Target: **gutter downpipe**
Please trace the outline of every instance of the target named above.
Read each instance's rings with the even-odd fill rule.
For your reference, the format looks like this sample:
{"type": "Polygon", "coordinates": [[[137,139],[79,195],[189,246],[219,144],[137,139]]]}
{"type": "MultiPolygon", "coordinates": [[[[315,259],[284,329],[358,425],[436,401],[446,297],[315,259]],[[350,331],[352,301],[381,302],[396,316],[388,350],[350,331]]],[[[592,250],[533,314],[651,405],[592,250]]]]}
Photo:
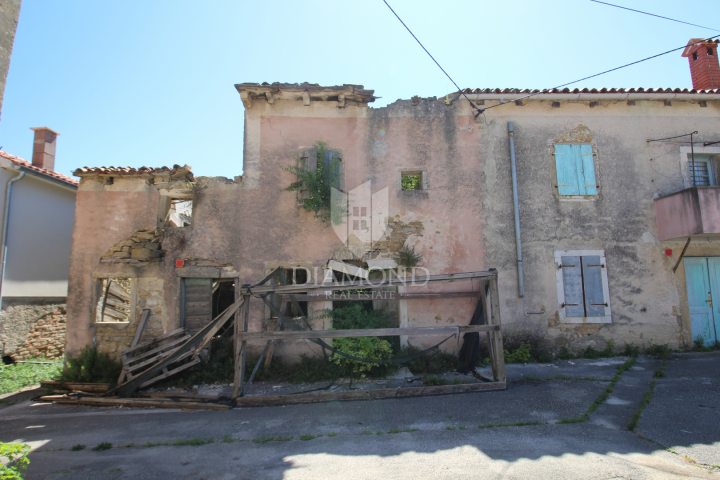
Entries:
{"type": "Polygon", "coordinates": [[[515,155],[513,122],[508,122],[509,141],[511,157],[512,173],[513,200],[514,208],[515,230],[517,257],[518,279],[519,297],[524,298],[524,285],[521,244],[521,236],[519,212],[518,191],[517,182],[516,159],[515,155]]]}
{"type": "Polygon", "coordinates": [[[9,180],[6,187],[5,204],[4,206],[3,221],[2,242],[0,246],[0,254],[2,258],[0,262],[0,307],[1,309],[3,296],[2,293],[3,288],[7,254],[7,242],[10,211],[12,187],[15,182],[20,180],[25,177],[26,173],[27,172],[21,171],[19,175],[9,180]]]}

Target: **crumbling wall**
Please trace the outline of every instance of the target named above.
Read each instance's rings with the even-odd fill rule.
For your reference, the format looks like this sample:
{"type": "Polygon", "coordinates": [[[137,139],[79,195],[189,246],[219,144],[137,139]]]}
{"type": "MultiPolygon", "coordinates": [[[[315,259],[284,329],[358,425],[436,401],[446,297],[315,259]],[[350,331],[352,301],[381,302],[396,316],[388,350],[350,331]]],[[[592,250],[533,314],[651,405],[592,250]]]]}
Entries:
{"type": "Polygon", "coordinates": [[[144,229],[140,229],[129,238],[116,243],[102,257],[101,262],[121,262],[160,261],[163,257],[166,251],[162,250],[161,237],[155,230],[144,229]]]}
{"type": "Polygon", "coordinates": [[[61,358],[64,353],[66,329],[66,314],[65,305],[16,305],[7,308],[0,313],[0,342],[2,342],[3,357],[8,356],[15,360],[22,360],[34,357],[61,358]]]}

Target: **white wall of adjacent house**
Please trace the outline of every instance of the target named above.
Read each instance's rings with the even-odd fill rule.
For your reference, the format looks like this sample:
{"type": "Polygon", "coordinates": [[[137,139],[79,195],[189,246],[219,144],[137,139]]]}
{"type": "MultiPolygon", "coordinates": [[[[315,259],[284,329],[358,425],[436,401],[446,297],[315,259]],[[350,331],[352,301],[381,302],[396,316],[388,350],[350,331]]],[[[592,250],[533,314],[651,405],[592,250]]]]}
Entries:
{"type": "MultiPolygon", "coordinates": [[[[9,216],[7,247],[7,255],[2,292],[2,298],[53,299],[67,297],[69,261],[74,220],[76,191],[38,178],[28,173],[24,178],[14,183],[9,216]]],[[[0,168],[0,223],[4,209],[6,187],[9,180],[19,175],[20,171],[0,168]]]]}

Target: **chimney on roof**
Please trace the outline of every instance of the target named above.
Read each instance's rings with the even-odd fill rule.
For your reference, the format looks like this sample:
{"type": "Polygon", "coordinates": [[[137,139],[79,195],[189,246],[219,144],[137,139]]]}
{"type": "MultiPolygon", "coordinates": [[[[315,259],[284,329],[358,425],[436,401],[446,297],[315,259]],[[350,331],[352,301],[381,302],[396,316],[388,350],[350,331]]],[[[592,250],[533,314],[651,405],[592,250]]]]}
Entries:
{"type": "Polygon", "coordinates": [[[56,141],[58,133],[46,127],[30,128],[35,132],[32,159],[32,165],[36,167],[52,171],[54,170],[56,147],[56,141]]]}
{"type": "Polygon", "coordinates": [[[720,89],[720,66],[717,55],[717,50],[718,40],[713,40],[703,41],[703,39],[696,38],[690,40],[682,55],[689,59],[693,88],[697,90],[720,89]]]}

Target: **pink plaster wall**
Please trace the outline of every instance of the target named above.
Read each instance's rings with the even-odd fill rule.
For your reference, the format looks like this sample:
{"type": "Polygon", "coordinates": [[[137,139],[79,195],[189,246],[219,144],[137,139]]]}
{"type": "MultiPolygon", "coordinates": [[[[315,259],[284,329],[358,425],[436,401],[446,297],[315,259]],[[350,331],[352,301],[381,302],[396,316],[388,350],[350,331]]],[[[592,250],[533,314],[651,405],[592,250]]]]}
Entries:
{"type": "Polygon", "coordinates": [[[97,267],[101,256],[117,242],[127,238],[141,228],[155,229],[158,205],[158,194],[149,190],[138,192],[112,191],[84,191],[81,187],[77,194],[76,207],[70,265],[67,310],[67,325],[66,354],[74,355],[86,345],[92,345],[94,333],[93,272],[97,267]]]}
{"type": "Polygon", "coordinates": [[[720,233],[720,188],[704,188],[689,188],[672,195],[661,198],[655,201],[655,208],[658,230],[658,238],[662,241],[700,234],[720,233]]]}

